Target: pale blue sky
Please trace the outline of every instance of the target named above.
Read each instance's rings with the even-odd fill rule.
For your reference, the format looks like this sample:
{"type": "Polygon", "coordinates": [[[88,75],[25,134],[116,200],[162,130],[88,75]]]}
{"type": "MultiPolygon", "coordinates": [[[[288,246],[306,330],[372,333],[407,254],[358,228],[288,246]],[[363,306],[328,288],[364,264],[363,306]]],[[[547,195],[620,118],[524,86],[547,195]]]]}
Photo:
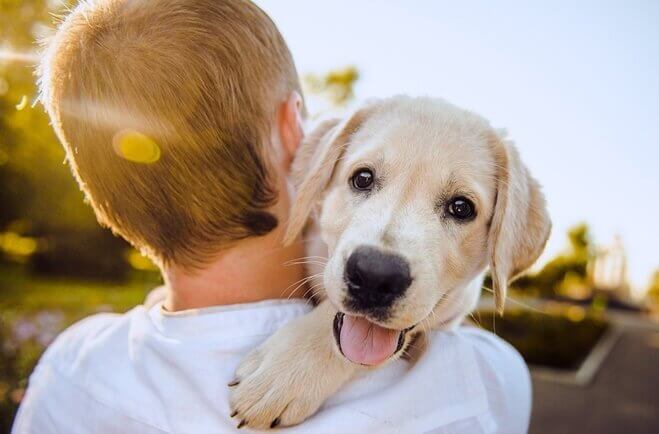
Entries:
{"type": "Polygon", "coordinates": [[[659,266],[659,21],[659,1],[643,1],[517,2],[509,1],[322,1],[256,0],[274,19],[290,46],[300,73],[320,72],[350,64],[356,65],[363,76],[357,86],[357,99],[401,93],[438,96],[484,115],[497,127],[506,127],[534,175],[543,183],[555,226],[544,259],[553,255],[566,246],[565,233],[569,226],[584,220],[591,224],[597,243],[610,243],[615,232],[621,234],[628,252],[631,280],[637,285],[646,285],[652,271],[659,266]]]}

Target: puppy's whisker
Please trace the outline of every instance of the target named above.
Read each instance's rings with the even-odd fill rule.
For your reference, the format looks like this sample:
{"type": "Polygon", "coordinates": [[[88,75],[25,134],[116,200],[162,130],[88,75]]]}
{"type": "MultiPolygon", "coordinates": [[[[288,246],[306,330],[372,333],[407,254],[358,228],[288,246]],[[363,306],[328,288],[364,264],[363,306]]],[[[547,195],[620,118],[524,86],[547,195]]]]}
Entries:
{"type": "Polygon", "coordinates": [[[473,313],[469,313],[469,315],[474,322],[481,328],[482,328],[482,326],[481,322],[477,319],[476,318],[473,313]]]}
{"type": "MultiPolygon", "coordinates": [[[[506,300],[510,300],[513,303],[518,305],[535,312],[543,314],[548,315],[548,313],[542,310],[523,302],[514,298],[509,295],[506,298],[506,300]]],[[[496,292],[493,289],[483,286],[483,289],[493,294],[496,292]]]]}
{"type": "Polygon", "coordinates": [[[284,266],[301,265],[315,265],[324,266],[328,263],[328,259],[324,257],[318,256],[306,256],[289,260],[284,263],[284,266]]]}
{"type": "Polygon", "coordinates": [[[306,256],[295,258],[285,262],[286,263],[292,262],[300,260],[305,260],[309,259],[314,260],[322,260],[327,261],[328,259],[327,257],[311,255],[310,256],[306,256]]]}
{"type": "MultiPolygon", "coordinates": [[[[300,261],[314,261],[326,263],[328,260],[324,258],[301,258],[297,260],[300,261]]],[[[297,262],[295,261],[288,261],[291,262],[297,262]]]]}
{"type": "Polygon", "coordinates": [[[312,297],[319,294],[315,291],[319,288],[323,286],[323,284],[321,283],[316,283],[308,288],[305,292],[302,297],[305,299],[310,292],[312,295],[312,297]]]}
{"type": "Polygon", "coordinates": [[[305,283],[309,280],[313,278],[316,275],[308,275],[310,276],[306,276],[290,285],[284,290],[287,290],[294,286],[295,285],[297,285],[301,283],[305,283]]]}
{"type": "MultiPolygon", "coordinates": [[[[289,247],[283,246],[279,245],[281,246],[272,247],[264,249],[260,251],[249,256],[249,260],[255,262],[259,261],[261,259],[267,258],[270,256],[276,254],[289,247]]],[[[304,244],[318,241],[314,238],[309,238],[302,239],[292,244],[304,244]]],[[[307,257],[297,258],[284,262],[285,265],[288,262],[304,259],[310,258],[316,260],[327,260],[327,258],[321,257],[311,257],[307,257]]]]}
{"type": "Polygon", "coordinates": [[[316,273],[316,274],[305,277],[290,285],[281,293],[286,294],[288,293],[288,295],[287,299],[290,299],[295,292],[309,281],[321,275],[323,273],[316,273]],[[294,286],[294,285],[298,285],[293,288],[289,293],[289,290],[290,288],[294,286]]]}
{"type": "Polygon", "coordinates": [[[301,263],[313,261],[316,262],[321,262],[326,263],[327,261],[325,260],[323,261],[319,259],[311,258],[299,258],[301,259],[291,260],[290,260],[284,263],[285,265],[290,264],[298,263],[301,262],[301,263]]]}
{"type": "Polygon", "coordinates": [[[303,264],[312,264],[325,265],[328,263],[316,260],[301,260],[299,261],[290,261],[284,264],[284,266],[298,265],[303,264]]]}

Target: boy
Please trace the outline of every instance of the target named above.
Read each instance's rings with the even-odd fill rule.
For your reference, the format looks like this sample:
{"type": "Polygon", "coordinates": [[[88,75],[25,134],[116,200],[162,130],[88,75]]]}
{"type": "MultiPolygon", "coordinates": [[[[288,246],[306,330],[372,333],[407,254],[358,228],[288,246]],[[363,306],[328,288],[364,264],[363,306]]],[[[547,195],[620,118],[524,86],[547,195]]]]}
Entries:
{"type": "MultiPolygon", "coordinates": [[[[63,333],[42,358],[30,380],[29,388],[13,429],[15,433],[84,432],[107,433],[195,433],[232,431],[238,423],[229,416],[228,384],[240,359],[281,325],[309,311],[310,307],[300,299],[303,290],[292,290],[304,276],[302,266],[283,266],[304,255],[301,241],[284,249],[281,241],[291,199],[287,183],[290,164],[302,136],[303,105],[296,70],[285,42],[268,16],[247,0],[96,0],[82,3],[67,17],[48,46],[40,71],[41,97],[67,153],[68,162],[100,221],[150,256],[159,265],[165,280],[165,299],[149,308],[140,306],[123,315],[98,315],[82,321],[63,333]]],[[[467,330],[435,336],[426,356],[412,368],[401,360],[358,380],[330,401],[320,413],[291,432],[524,432],[528,424],[531,397],[527,371],[518,354],[489,334],[467,330]]]]}

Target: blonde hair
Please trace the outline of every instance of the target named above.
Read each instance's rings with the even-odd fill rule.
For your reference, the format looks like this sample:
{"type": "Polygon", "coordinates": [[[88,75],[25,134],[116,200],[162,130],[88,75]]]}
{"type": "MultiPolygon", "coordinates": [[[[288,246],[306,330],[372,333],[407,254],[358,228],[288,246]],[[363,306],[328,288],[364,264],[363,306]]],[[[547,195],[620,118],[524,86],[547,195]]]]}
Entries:
{"type": "Polygon", "coordinates": [[[173,262],[190,268],[202,265],[221,249],[245,237],[265,235],[278,225],[276,218],[266,210],[278,199],[267,147],[278,104],[293,91],[299,91],[299,81],[291,54],[273,22],[264,12],[247,0],[89,0],[80,4],[67,16],[47,45],[39,72],[42,98],[73,172],[100,221],[160,263],[173,262]],[[121,154],[123,141],[147,147],[149,164],[121,154]]]}

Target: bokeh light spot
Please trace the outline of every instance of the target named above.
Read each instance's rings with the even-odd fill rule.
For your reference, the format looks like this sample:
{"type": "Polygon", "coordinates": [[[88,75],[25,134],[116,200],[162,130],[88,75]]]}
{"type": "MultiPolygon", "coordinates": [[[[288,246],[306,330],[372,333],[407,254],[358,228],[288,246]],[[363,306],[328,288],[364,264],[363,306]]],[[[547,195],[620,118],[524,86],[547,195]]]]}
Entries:
{"type": "Polygon", "coordinates": [[[14,107],[16,107],[16,110],[20,111],[27,107],[28,103],[28,99],[26,95],[23,95],[20,100],[18,104],[14,107]]]}
{"type": "Polygon", "coordinates": [[[578,322],[582,321],[585,317],[586,311],[585,313],[585,309],[580,306],[575,305],[573,306],[568,307],[565,313],[568,319],[573,322],[578,322]]]}
{"type": "Polygon", "coordinates": [[[128,129],[118,132],[113,139],[113,147],[115,151],[120,157],[132,162],[144,164],[149,164],[157,162],[160,159],[161,153],[159,146],[155,141],[146,135],[135,130],[128,129]]]}
{"type": "Polygon", "coordinates": [[[0,252],[10,256],[28,256],[32,254],[37,250],[38,244],[36,239],[22,236],[16,233],[10,232],[3,233],[0,233],[0,252]]]}

